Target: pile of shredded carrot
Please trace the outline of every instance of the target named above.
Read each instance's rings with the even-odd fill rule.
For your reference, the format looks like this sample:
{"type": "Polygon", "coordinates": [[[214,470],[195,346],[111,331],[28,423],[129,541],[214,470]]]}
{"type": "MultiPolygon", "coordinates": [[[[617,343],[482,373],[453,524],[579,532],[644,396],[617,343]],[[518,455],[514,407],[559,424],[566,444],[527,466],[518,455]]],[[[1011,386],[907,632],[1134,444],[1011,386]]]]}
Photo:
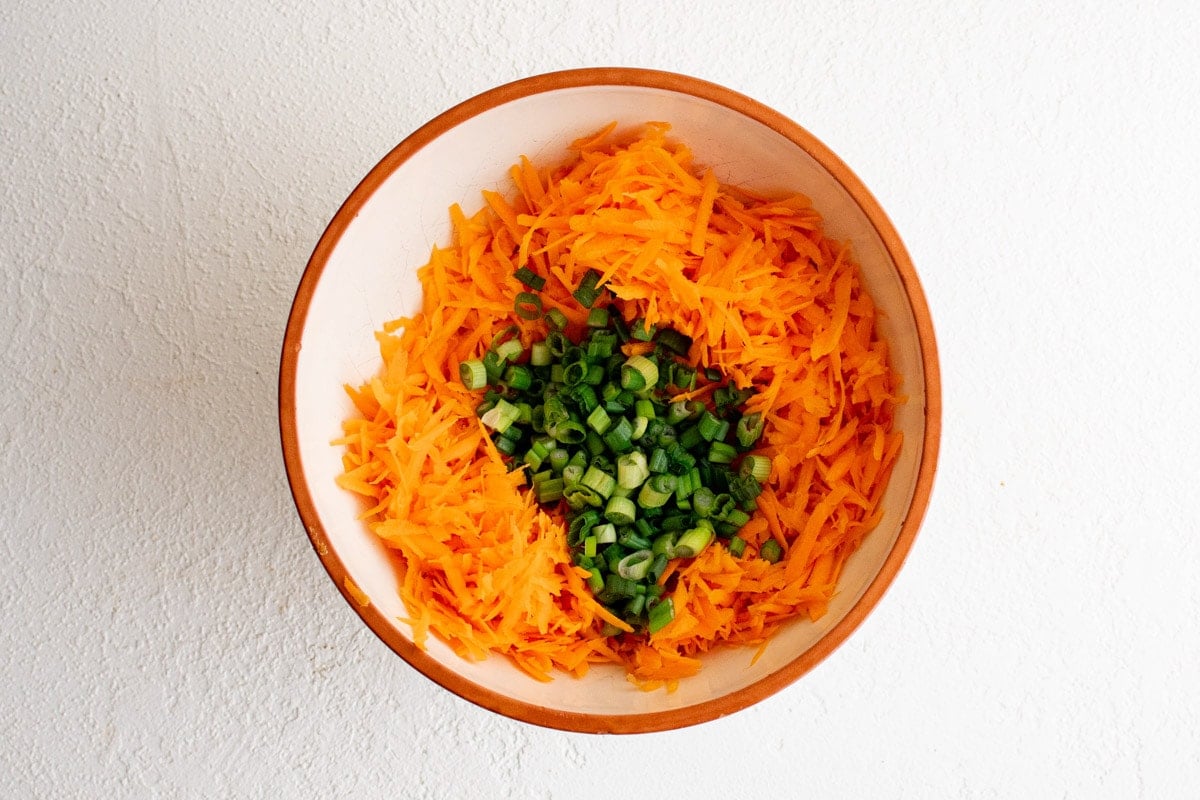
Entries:
{"type": "MultiPolygon", "coordinates": [[[[786,621],[803,615],[815,621],[825,613],[846,559],[880,520],[880,499],[902,442],[892,423],[900,383],[876,328],[877,312],[847,246],[824,237],[821,218],[802,194],[768,199],[719,184],[711,171],[698,169],[687,146],[668,138],[668,125],[653,122],[625,139],[615,137],[615,124],[572,144],[569,161],[541,168],[522,158],[510,171],[515,193],[482,192],[486,205],[471,217],[452,206],[453,244],[435,250],[419,274],[424,292],[420,313],[388,323],[377,335],[384,368],[361,387],[346,387],[361,416],[344,421],[342,487],[368,498],[364,519],[398,556],[403,576],[401,592],[418,645],[432,632],[466,659],[501,653],[535,678],[548,681],[556,670],[582,677],[592,663],[618,662],[641,688],[673,687],[700,669],[699,654],[723,644],[763,644],[786,621]],[[562,518],[542,510],[524,487],[523,471],[510,472],[474,413],[480,396],[465,389],[457,376],[460,361],[481,357],[497,333],[519,323],[524,346],[545,336],[544,323],[528,323],[514,315],[514,296],[524,288],[512,275],[523,264],[550,278],[541,294],[546,308],[558,308],[578,327],[587,315],[569,295],[587,269],[597,269],[627,318],[668,324],[693,338],[692,361],[757,389],[746,410],[762,412],[766,429],[757,451],[772,458],[772,474],[751,520],[739,534],[749,545],[739,559],[716,543],[693,560],[672,562],[662,580],[673,593],[676,618],[655,635],[603,636],[604,622],[628,629],[591,596],[583,569],[571,565],[562,518]],[[756,555],[768,537],[778,541],[784,556],[774,565],[756,555]]],[[[705,397],[712,385],[675,398],[705,397]]]]}

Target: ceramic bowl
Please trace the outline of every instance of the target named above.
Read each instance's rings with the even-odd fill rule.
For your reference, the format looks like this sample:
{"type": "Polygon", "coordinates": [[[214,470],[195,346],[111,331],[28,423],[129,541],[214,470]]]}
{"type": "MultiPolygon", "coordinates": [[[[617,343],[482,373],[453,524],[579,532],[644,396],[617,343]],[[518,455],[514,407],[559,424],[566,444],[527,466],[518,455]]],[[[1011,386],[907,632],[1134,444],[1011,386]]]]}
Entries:
{"type": "Polygon", "coordinates": [[[288,480],[309,540],[346,602],[384,643],[428,678],[475,704],[516,719],[548,727],[589,732],[643,732],[692,725],[743,709],[791,684],[843,642],[877,604],[912,546],[930,495],[939,444],[940,398],[937,357],[931,320],[913,265],[889,219],[862,183],[836,155],[795,122],[745,96],[701,80],[670,73],[617,68],[576,70],[532,77],[485,92],[441,114],[398,144],[354,189],[320,238],[300,282],[286,329],[280,373],[280,426],[288,480]],[[637,690],[618,668],[594,668],[583,680],[562,676],[549,683],[535,682],[499,656],[468,663],[432,636],[425,651],[414,646],[398,591],[398,575],[383,548],[358,518],[360,500],[335,486],[342,453],[329,443],[340,435],[340,424],[353,410],[341,386],[362,383],[381,366],[374,334],[384,321],[415,312],[421,301],[416,269],[427,261],[432,246],[449,242],[448,206],[457,202],[470,211],[479,207],[481,188],[504,188],[507,168],[523,153],[537,163],[566,157],[565,144],[614,120],[630,126],[653,120],[670,122],[672,135],[690,144],[697,163],[711,165],[721,181],[764,190],[789,188],[805,192],[825,219],[827,235],[853,242],[867,288],[884,314],[881,325],[908,399],[895,420],[905,443],[883,501],[883,521],[845,566],[827,614],[819,622],[797,621],[784,627],[753,665],[751,648],[724,648],[705,656],[703,669],[672,692],[637,690]]]}

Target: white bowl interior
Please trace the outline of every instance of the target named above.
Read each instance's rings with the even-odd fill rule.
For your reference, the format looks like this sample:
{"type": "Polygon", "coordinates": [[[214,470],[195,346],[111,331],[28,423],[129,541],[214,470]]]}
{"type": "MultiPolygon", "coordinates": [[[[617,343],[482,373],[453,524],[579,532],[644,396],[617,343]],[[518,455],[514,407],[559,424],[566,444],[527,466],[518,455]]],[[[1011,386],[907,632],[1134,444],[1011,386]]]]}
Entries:
{"type": "MultiPolygon", "coordinates": [[[[597,714],[633,714],[684,708],[732,693],[776,671],[808,649],[845,616],[877,574],[896,539],[915,488],[924,431],[925,390],[916,324],[901,282],[883,242],[863,210],[822,165],[784,135],[723,105],[670,90],[628,86],[592,86],[539,93],[496,106],[459,124],[411,156],[368,199],[331,252],[308,309],[297,362],[295,409],[299,452],[307,485],[329,545],[338,553],[353,581],[390,620],[405,616],[396,575],[379,542],[358,519],[359,501],[335,485],[342,451],[329,442],[340,435],[340,422],[354,411],[341,386],[368,380],[380,367],[374,332],[387,320],[416,311],[421,297],[415,270],[427,261],[432,246],[449,242],[448,206],[457,201],[469,214],[481,205],[480,189],[505,189],[507,169],[521,153],[537,162],[565,158],[567,142],[617,119],[626,129],[652,119],[670,122],[673,135],[690,144],[698,163],[712,166],[721,181],[762,190],[794,189],[808,194],[825,219],[829,235],[852,241],[869,290],[884,315],[881,325],[909,399],[896,418],[906,440],[884,499],[884,520],[847,564],[828,614],[816,624],[798,620],[780,631],[754,666],[752,649],[731,648],[706,656],[704,669],[672,693],[637,691],[617,668],[596,668],[583,682],[563,676],[546,685],[531,680],[499,656],[469,664],[431,636],[428,655],[482,687],[529,704],[562,711],[597,714]]],[[[411,640],[408,626],[395,620],[397,631],[411,640]]]]}

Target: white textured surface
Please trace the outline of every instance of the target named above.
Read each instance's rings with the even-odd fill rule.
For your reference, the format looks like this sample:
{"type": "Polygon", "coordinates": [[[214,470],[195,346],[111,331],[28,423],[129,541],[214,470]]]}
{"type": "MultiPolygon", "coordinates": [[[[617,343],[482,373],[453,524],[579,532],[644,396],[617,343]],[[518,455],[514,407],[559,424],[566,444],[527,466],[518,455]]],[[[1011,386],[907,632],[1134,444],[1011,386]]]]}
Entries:
{"type": "Polygon", "coordinates": [[[556,11],[531,0],[472,10],[466,3],[376,9],[335,1],[302,13],[263,4],[9,2],[0,11],[0,223],[0,543],[0,797],[527,797],[778,796],[790,788],[815,797],[1191,797],[1200,783],[1200,540],[1197,536],[1200,429],[1196,419],[1200,122],[1196,99],[1200,14],[1191,3],[1136,5],[765,3],[568,4],[556,11]],[[557,68],[611,64],[663,68],[703,77],[760,99],[803,124],[845,158],[890,212],[920,271],[939,333],[944,383],[944,444],[935,497],[908,563],[875,613],[841,649],[793,687],[734,717],[673,733],[617,738],[564,734],[508,721],[456,699],[411,670],[368,632],[338,596],[303,535],[283,479],[275,416],[276,363],[290,298],[313,244],[350,187],[397,141],[444,108],[500,82],[557,68]]]}

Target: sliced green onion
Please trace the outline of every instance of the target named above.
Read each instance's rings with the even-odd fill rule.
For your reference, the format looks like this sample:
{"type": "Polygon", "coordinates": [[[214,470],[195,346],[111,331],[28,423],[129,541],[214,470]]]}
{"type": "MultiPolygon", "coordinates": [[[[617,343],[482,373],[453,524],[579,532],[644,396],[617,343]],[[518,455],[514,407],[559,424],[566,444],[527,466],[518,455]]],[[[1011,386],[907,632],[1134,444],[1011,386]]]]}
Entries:
{"type": "Polygon", "coordinates": [[[540,297],[536,294],[528,292],[521,292],[516,295],[514,303],[514,309],[518,316],[526,320],[536,320],[542,316],[542,302],[540,297]]]}
{"type": "Polygon", "coordinates": [[[658,632],[674,619],[674,609],[673,600],[669,597],[659,601],[648,611],[648,624],[647,628],[649,633],[653,634],[658,632]]]}
{"type": "Polygon", "coordinates": [[[469,390],[477,390],[483,388],[488,382],[488,376],[482,360],[476,359],[467,361],[461,362],[459,368],[460,379],[464,386],[469,390]]]}
{"type": "Polygon", "coordinates": [[[735,437],[742,448],[750,448],[756,443],[762,434],[764,425],[761,414],[757,412],[745,415],[739,419],[735,429],[735,437]]]}
{"type": "Polygon", "coordinates": [[[483,424],[499,433],[503,433],[519,417],[519,409],[501,397],[492,408],[482,415],[481,420],[483,424]]]}
{"type": "Polygon", "coordinates": [[[615,525],[611,523],[604,523],[593,527],[592,532],[596,537],[598,544],[610,544],[617,541],[617,533],[615,525]]]}
{"type": "Polygon", "coordinates": [[[649,470],[653,473],[667,473],[669,464],[666,452],[662,447],[656,447],[652,450],[648,463],[649,470]]]}
{"type": "Polygon", "coordinates": [[[765,483],[769,478],[772,464],[771,459],[763,455],[752,454],[744,457],[741,463],[739,471],[741,475],[753,477],[760,484],[765,483]]]}
{"type": "Polygon", "coordinates": [[[642,355],[635,355],[627,359],[621,370],[621,387],[630,391],[638,392],[650,387],[654,387],[658,381],[659,371],[658,365],[652,360],[642,355]]]}
{"type": "Polygon", "coordinates": [[[739,509],[734,509],[725,515],[722,521],[736,529],[739,529],[750,521],[750,516],[745,512],[739,509]]]}
{"type": "Polygon", "coordinates": [[[504,382],[513,389],[520,391],[526,390],[532,385],[533,377],[532,370],[528,367],[521,365],[513,365],[506,368],[503,378],[504,382]]]}
{"type": "Polygon", "coordinates": [[[556,440],[565,444],[579,444],[585,442],[587,433],[582,424],[575,420],[568,419],[554,423],[547,427],[547,432],[551,434],[556,440]]]}
{"type": "Polygon", "coordinates": [[[553,478],[542,481],[535,485],[534,489],[536,498],[540,504],[548,504],[558,500],[563,497],[564,483],[561,478],[553,478]]]}
{"type": "Polygon", "coordinates": [[[544,317],[551,328],[555,331],[562,331],[568,325],[568,320],[564,313],[559,308],[551,308],[545,312],[544,317]]]}
{"type": "Polygon", "coordinates": [[[658,330],[655,341],[677,354],[686,357],[693,343],[692,338],[687,336],[672,328],[668,327],[658,330]]]}
{"type": "Polygon", "coordinates": [[[614,453],[623,453],[631,449],[633,436],[633,427],[627,417],[621,416],[617,421],[603,436],[603,441],[614,453]]]}
{"type": "Polygon", "coordinates": [[[520,356],[523,350],[519,339],[509,339],[498,345],[494,350],[501,365],[505,362],[514,360],[520,356]]]}
{"type": "Polygon", "coordinates": [[[591,568],[587,583],[593,594],[598,594],[603,591],[605,587],[605,583],[602,571],[598,568],[591,568]]]}
{"type": "Polygon", "coordinates": [[[677,401],[670,404],[667,412],[666,421],[669,425],[677,425],[682,422],[691,418],[693,412],[691,407],[687,401],[677,401]]]}
{"type": "Polygon", "coordinates": [[[700,520],[695,527],[688,530],[678,538],[670,555],[674,557],[690,558],[700,554],[715,539],[715,531],[711,523],[706,520],[700,520]]]}
{"type": "Polygon", "coordinates": [[[614,571],[609,574],[605,579],[604,590],[604,594],[613,599],[632,597],[636,594],[636,581],[622,577],[619,573],[614,571]]]}
{"type": "Polygon", "coordinates": [[[623,488],[634,489],[640,487],[650,474],[645,455],[642,451],[637,450],[621,455],[617,460],[617,484],[623,488]]]}
{"type": "Polygon", "coordinates": [[[618,574],[624,578],[636,581],[641,581],[647,576],[655,556],[649,549],[642,549],[629,554],[622,558],[618,565],[618,574]]]}
{"type": "Polygon", "coordinates": [[[604,329],[608,327],[609,313],[607,308],[599,307],[590,309],[586,322],[588,328],[595,328],[604,329]]]}
{"type": "Polygon", "coordinates": [[[715,464],[728,464],[732,462],[738,453],[734,447],[723,442],[715,441],[711,443],[708,453],[708,461],[715,464]]]}
{"type": "Polygon", "coordinates": [[[658,474],[653,476],[643,484],[638,497],[638,504],[644,508],[657,508],[663,506],[672,496],[676,488],[677,480],[672,474],[658,474]]]}
{"type": "Polygon", "coordinates": [[[773,564],[779,562],[782,556],[782,550],[778,542],[773,537],[764,542],[760,549],[759,554],[761,558],[773,564]]]}
{"type": "Polygon", "coordinates": [[[603,407],[597,406],[588,416],[586,421],[589,428],[590,428],[598,434],[601,434],[608,430],[611,424],[611,419],[603,407]]]}
{"type": "Polygon", "coordinates": [[[688,426],[679,436],[679,443],[684,449],[691,450],[696,448],[704,439],[699,424],[688,426]]]}
{"type": "Polygon", "coordinates": [[[701,437],[706,441],[711,442],[718,437],[717,434],[720,429],[722,421],[706,409],[702,414],[696,426],[701,437]]]}
{"type": "Polygon", "coordinates": [[[606,499],[611,496],[616,483],[615,479],[607,473],[594,466],[590,466],[585,472],[580,482],[581,485],[591,489],[596,492],[599,496],[606,499]]]}
{"type": "Polygon", "coordinates": [[[536,367],[547,366],[551,364],[552,357],[549,346],[546,341],[540,341],[532,344],[530,350],[530,364],[536,367]]]}
{"type": "Polygon", "coordinates": [[[630,327],[630,335],[634,340],[647,342],[652,340],[656,331],[656,326],[651,324],[648,328],[644,319],[640,318],[634,321],[630,327]]]}
{"type": "Polygon", "coordinates": [[[546,279],[538,275],[526,266],[522,266],[514,272],[514,277],[524,285],[536,292],[541,291],[544,287],[546,279]]]}
{"type": "Polygon", "coordinates": [[[735,557],[741,557],[743,554],[747,543],[739,536],[734,535],[730,540],[727,547],[731,555],[735,557]]]}
{"type": "Polygon", "coordinates": [[[604,511],[605,518],[616,525],[631,524],[637,516],[637,509],[633,502],[627,497],[614,497],[609,499],[604,511]]]}

